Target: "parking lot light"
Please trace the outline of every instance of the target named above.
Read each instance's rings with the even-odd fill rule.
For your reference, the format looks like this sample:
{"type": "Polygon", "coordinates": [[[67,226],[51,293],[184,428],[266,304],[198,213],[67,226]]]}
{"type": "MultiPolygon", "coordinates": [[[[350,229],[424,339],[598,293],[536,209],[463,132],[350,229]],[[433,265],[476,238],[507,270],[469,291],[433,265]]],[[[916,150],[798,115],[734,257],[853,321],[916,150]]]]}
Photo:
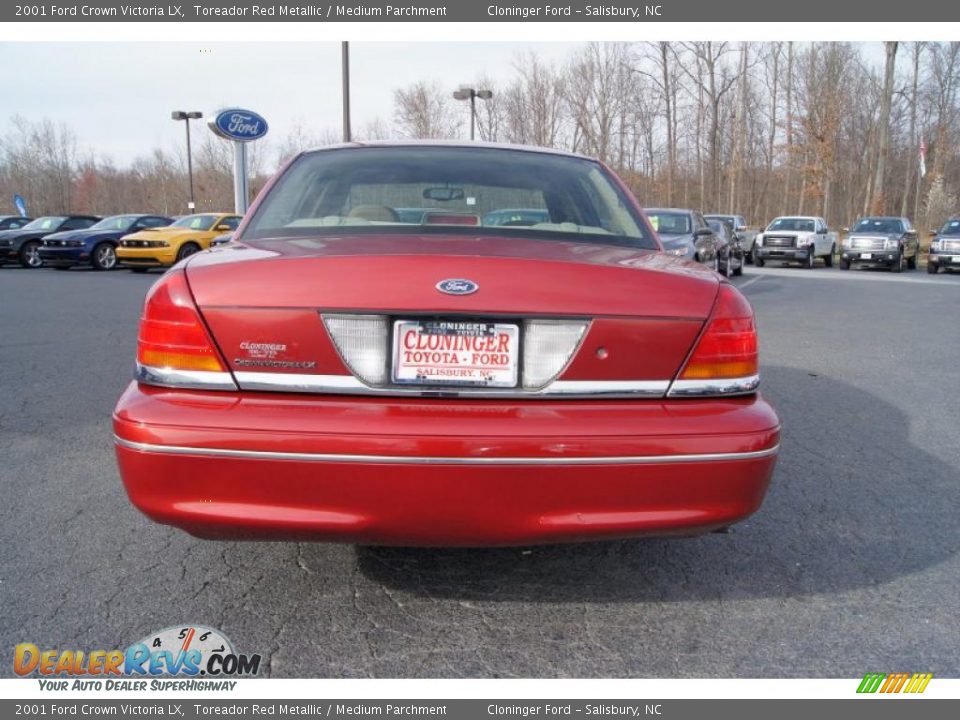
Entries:
{"type": "Polygon", "coordinates": [[[191,142],[189,121],[193,119],[201,119],[203,116],[201,111],[182,111],[178,110],[171,113],[171,118],[175,121],[184,121],[186,129],[187,162],[188,166],[189,190],[189,197],[188,208],[191,213],[195,210],[194,185],[193,179],[191,142]]]}
{"type": "Polygon", "coordinates": [[[469,100],[470,104],[471,123],[470,124],[470,139],[475,140],[476,111],[476,98],[487,100],[491,99],[493,94],[491,90],[486,89],[480,90],[467,86],[462,86],[453,93],[454,100],[469,100]]]}

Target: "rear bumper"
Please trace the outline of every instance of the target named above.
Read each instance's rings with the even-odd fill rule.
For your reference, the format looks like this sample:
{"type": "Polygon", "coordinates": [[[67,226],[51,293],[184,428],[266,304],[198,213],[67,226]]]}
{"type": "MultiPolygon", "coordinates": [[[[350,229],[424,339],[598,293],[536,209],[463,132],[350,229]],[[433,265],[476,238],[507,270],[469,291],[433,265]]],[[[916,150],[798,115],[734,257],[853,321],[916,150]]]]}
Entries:
{"type": "Polygon", "coordinates": [[[132,384],[120,399],[114,421],[120,472],[131,501],[150,518],[204,537],[326,540],[399,545],[511,545],[664,534],[698,534],[742,520],[760,507],[776,461],[780,425],[771,407],[759,396],[713,400],[535,401],[520,402],[363,398],[165,390],[132,384]]]}

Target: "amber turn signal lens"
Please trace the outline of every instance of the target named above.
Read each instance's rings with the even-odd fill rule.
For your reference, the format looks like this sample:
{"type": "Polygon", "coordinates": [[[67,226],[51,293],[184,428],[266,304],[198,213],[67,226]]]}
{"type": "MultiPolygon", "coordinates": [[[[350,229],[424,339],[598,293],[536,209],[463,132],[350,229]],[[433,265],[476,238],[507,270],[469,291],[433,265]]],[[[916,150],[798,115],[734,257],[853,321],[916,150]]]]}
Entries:
{"type": "Polygon", "coordinates": [[[141,365],[160,368],[194,371],[226,372],[225,367],[203,324],[195,305],[183,271],[170,272],[148,292],[140,324],[138,340],[138,360],[141,365]]]}
{"type": "Polygon", "coordinates": [[[681,380],[718,379],[749,377],[758,374],[758,348],[756,328],[752,308],[742,295],[729,285],[721,285],[715,307],[708,324],[680,376],[681,380]]]}

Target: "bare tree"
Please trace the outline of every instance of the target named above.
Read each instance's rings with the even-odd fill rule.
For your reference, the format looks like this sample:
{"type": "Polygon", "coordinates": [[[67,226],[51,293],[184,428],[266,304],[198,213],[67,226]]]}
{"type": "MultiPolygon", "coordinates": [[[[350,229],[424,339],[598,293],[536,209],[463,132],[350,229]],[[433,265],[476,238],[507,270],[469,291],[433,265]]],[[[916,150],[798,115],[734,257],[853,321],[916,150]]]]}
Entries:
{"type": "Polygon", "coordinates": [[[396,90],[394,94],[395,118],[400,135],[408,138],[432,139],[455,138],[460,134],[461,122],[450,95],[437,85],[418,82],[404,89],[396,90]]]}

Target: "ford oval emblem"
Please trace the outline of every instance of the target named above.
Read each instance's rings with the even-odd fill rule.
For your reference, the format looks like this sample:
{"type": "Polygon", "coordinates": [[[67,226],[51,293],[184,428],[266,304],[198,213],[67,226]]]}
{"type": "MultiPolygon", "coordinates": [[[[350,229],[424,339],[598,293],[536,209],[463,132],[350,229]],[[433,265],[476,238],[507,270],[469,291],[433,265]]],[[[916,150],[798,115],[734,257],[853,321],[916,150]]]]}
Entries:
{"type": "Polygon", "coordinates": [[[247,142],[262,138],[268,132],[268,125],[265,119],[257,113],[249,110],[238,108],[230,108],[217,112],[216,116],[209,121],[210,128],[219,136],[229,140],[247,142]]]}
{"type": "Polygon", "coordinates": [[[467,279],[446,279],[436,284],[436,289],[443,293],[453,295],[468,295],[474,293],[479,289],[479,285],[475,282],[467,279]]]}

